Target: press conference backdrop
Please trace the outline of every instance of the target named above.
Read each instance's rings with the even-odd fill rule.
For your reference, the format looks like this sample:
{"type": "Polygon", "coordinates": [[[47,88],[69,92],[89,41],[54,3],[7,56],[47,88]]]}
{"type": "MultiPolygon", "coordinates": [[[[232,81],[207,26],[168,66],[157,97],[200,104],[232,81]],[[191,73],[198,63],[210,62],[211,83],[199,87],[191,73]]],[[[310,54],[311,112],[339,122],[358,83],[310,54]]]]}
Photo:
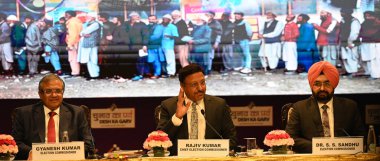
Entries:
{"type": "MultiPolygon", "coordinates": [[[[257,106],[273,106],[273,126],[251,127],[237,127],[240,146],[245,144],[244,137],[258,137],[258,145],[262,148],[266,148],[262,142],[266,133],[273,129],[281,128],[281,108],[285,103],[294,102],[309,97],[311,93],[308,84],[306,74],[288,76],[283,74],[284,62],[280,61],[278,66],[279,70],[271,74],[263,73],[258,56],[258,51],[260,47],[260,42],[257,38],[258,32],[263,24],[265,18],[264,13],[271,11],[277,14],[277,20],[284,22],[287,13],[298,14],[302,13],[309,14],[311,23],[320,23],[319,13],[322,9],[330,11],[336,19],[340,20],[339,9],[344,8],[355,8],[354,16],[363,22],[363,11],[380,11],[380,0],[349,0],[345,1],[335,0],[328,1],[322,0],[267,0],[263,1],[241,0],[173,0],[169,1],[159,0],[124,1],[118,0],[103,0],[99,3],[95,0],[78,1],[74,0],[64,0],[60,1],[44,0],[42,5],[29,0],[1,0],[0,5],[0,10],[8,15],[12,14],[16,15],[22,20],[27,14],[37,18],[45,15],[57,21],[68,10],[77,10],[79,17],[83,19],[84,13],[94,11],[107,13],[111,16],[126,16],[133,11],[137,11],[145,22],[148,15],[157,14],[158,18],[176,9],[180,9],[185,20],[189,22],[198,15],[211,10],[217,13],[216,18],[220,18],[221,13],[227,11],[231,12],[240,11],[247,13],[245,17],[251,24],[254,33],[251,44],[252,67],[256,69],[251,76],[232,72],[226,76],[219,73],[217,67],[222,65],[222,60],[217,57],[214,62],[215,66],[214,71],[207,80],[208,94],[220,96],[226,99],[230,106],[246,106],[252,102],[257,106]]],[[[105,152],[115,143],[123,149],[141,149],[147,134],[155,129],[154,116],[154,109],[161,101],[178,93],[179,84],[177,78],[173,79],[145,80],[138,82],[127,80],[123,82],[115,82],[111,78],[98,80],[91,82],[87,81],[83,78],[73,79],[65,79],[67,91],[64,96],[69,103],[87,106],[91,109],[100,108],[107,108],[114,104],[119,108],[128,107],[135,108],[136,118],[136,127],[125,129],[93,129],[93,133],[97,147],[101,152],[105,152]]],[[[0,79],[0,120],[2,124],[0,133],[11,133],[11,113],[14,108],[38,102],[37,88],[39,79],[43,75],[37,75],[36,78],[0,79]]],[[[371,81],[364,77],[350,79],[342,75],[340,84],[335,92],[340,95],[356,100],[359,104],[364,119],[364,107],[368,104],[380,104],[379,80],[371,81]]],[[[118,72],[124,78],[134,77],[137,54],[128,50],[126,46],[112,46],[113,55],[109,56],[111,61],[102,65],[118,72]]],[[[70,72],[65,46],[60,46],[60,56],[64,72],[70,72]]],[[[41,60],[38,67],[42,70],[51,69],[50,64],[46,64],[41,60]]],[[[180,64],[177,60],[177,70],[180,64]]],[[[86,66],[81,66],[85,72],[86,66]]]]}
{"type": "MultiPolygon", "coordinates": [[[[65,100],[69,103],[77,105],[87,105],[90,109],[109,108],[113,103],[119,108],[135,108],[135,113],[136,123],[135,128],[112,129],[92,129],[93,135],[95,139],[96,147],[99,148],[100,152],[106,152],[113,144],[117,144],[122,149],[142,149],[143,143],[150,132],[154,130],[156,126],[154,118],[154,109],[160,102],[169,97],[146,97],[142,98],[134,97],[128,98],[71,98],[65,100]]],[[[274,129],[282,129],[281,118],[281,107],[285,104],[291,102],[295,102],[309,97],[309,95],[274,95],[270,96],[221,96],[227,101],[230,106],[235,107],[248,106],[252,101],[254,104],[253,109],[256,106],[273,106],[273,126],[251,126],[237,127],[237,136],[239,145],[246,145],[246,140],[243,138],[257,138],[257,143],[259,147],[266,149],[269,148],[263,145],[264,136],[270,131],[274,129]]],[[[0,133],[11,133],[11,112],[16,107],[36,103],[39,99],[1,99],[0,102],[1,107],[0,118],[2,125],[0,129],[0,133]]],[[[365,118],[365,105],[370,104],[380,104],[380,94],[350,94],[348,95],[339,95],[357,101],[363,118],[365,118]]],[[[379,125],[375,123],[375,129],[379,130],[379,125]]]]}
{"type": "MultiPolygon", "coordinates": [[[[22,21],[27,14],[37,18],[44,16],[55,21],[64,16],[65,11],[76,10],[79,18],[84,21],[87,12],[107,12],[110,16],[110,20],[115,16],[121,16],[127,18],[132,11],[138,12],[145,23],[148,15],[156,14],[160,20],[164,14],[170,13],[174,10],[180,10],[185,21],[189,23],[199,15],[210,11],[214,11],[218,20],[223,12],[234,12],[241,11],[245,13],[245,19],[251,24],[253,35],[250,45],[252,60],[253,75],[240,74],[238,70],[227,74],[220,73],[223,68],[223,61],[221,57],[222,48],[217,49],[210,78],[207,82],[209,87],[208,93],[214,95],[238,95],[311,94],[307,86],[306,74],[291,76],[284,75],[284,62],[280,59],[277,69],[271,73],[264,73],[258,54],[261,42],[258,38],[258,34],[266,17],[265,13],[269,11],[277,14],[277,20],[285,22],[286,13],[298,14],[303,13],[308,14],[311,18],[308,22],[317,24],[321,22],[319,14],[321,10],[328,10],[339,22],[341,17],[339,12],[341,8],[354,8],[354,16],[363,22],[363,11],[379,11],[380,0],[363,0],[359,1],[353,0],[342,1],[336,0],[329,1],[319,0],[303,0],[299,1],[277,0],[256,1],[246,0],[173,0],[169,1],[161,0],[124,1],[116,0],[91,0],[81,1],[69,0],[55,1],[51,0],[41,1],[18,0],[18,1],[5,0],[0,2],[1,11],[8,15],[14,14],[22,21]]],[[[130,79],[137,74],[136,65],[138,56],[137,51],[130,50],[127,45],[109,45],[109,51],[100,56],[104,59],[100,67],[101,79],[95,83],[87,83],[85,79],[67,80],[67,84],[77,90],[67,89],[66,98],[97,97],[148,97],[173,96],[177,94],[178,88],[178,81],[167,80],[152,80],[146,79],[142,83],[131,82],[130,79]],[[120,82],[111,80],[115,74],[125,78],[120,82]]],[[[0,95],[0,98],[38,98],[38,94],[33,92],[36,79],[14,79],[10,80],[0,80],[0,88],[6,91],[0,95]]],[[[341,85],[334,91],[339,94],[360,93],[380,93],[380,89],[377,85],[379,81],[368,81],[365,76],[353,79],[343,79],[341,85]],[[354,84],[362,85],[360,87],[354,84]]],[[[60,45],[59,54],[63,72],[68,76],[71,70],[67,58],[66,46],[60,45]]],[[[54,72],[53,67],[41,58],[39,65],[39,71],[49,70],[54,72]]],[[[338,56],[337,62],[340,72],[344,74],[343,64],[338,56]]],[[[234,51],[237,57],[241,57],[240,48],[236,45],[234,51]]],[[[82,65],[82,76],[87,75],[86,65],[82,65]]],[[[181,67],[177,59],[177,70],[181,67]]],[[[358,71],[363,74],[363,66],[358,71]]]]}

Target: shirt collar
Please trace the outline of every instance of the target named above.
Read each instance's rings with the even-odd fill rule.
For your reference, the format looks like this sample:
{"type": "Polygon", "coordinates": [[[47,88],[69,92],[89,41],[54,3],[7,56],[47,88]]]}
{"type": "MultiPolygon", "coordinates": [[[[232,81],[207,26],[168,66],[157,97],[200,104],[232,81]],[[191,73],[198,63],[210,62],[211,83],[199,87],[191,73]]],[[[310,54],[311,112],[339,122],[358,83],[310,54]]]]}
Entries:
{"type": "MultiPolygon", "coordinates": [[[[204,103],[204,98],[200,100],[195,102],[197,105],[197,110],[199,107],[201,111],[203,108],[203,111],[205,106],[204,103]]],[[[191,104],[195,101],[190,100],[186,95],[187,94],[183,94],[185,95],[185,103],[186,105],[189,101],[191,104]]],[[[191,110],[191,107],[188,109],[191,110]]]]}
{"type": "MultiPolygon", "coordinates": [[[[44,106],[44,110],[45,116],[48,116],[50,114],[48,113],[52,111],[47,107],[44,105],[43,108],[44,106]]],[[[60,107],[59,107],[55,110],[53,110],[54,113],[55,111],[58,116],[60,112],[60,107]]]]}
{"type": "Polygon", "coordinates": [[[318,106],[321,110],[322,108],[323,105],[327,105],[329,108],[330,109],[334,108],[333,107],[333,98],[330,98],[332,99],[325,104],[318,102],[318,106]]]}

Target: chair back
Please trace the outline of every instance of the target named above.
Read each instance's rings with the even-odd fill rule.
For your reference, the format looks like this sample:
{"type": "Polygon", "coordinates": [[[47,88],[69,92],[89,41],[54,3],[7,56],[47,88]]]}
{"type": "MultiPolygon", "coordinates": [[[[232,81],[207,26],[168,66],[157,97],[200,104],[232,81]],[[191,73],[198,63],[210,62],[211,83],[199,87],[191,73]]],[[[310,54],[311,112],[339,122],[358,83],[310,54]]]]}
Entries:
{"type": "Polygon", "coordinates": [[[155,107],[154,116],[155,122],[157,126],[158,124],[160,119],[161,105],[159,105],[155,107]]]}
{"type": "Polygon", "coordinates": [[[91,112],[89,108],[90,107],[88,107],[85,105],[80,105],[80,109],[81,107],[83,109],[85,113],[86,119],[90,128],[91,128],[91,112]]]}
{"type": "Polygon", "coordinates": [[[283,104],[281,111],[281,115],[282,125],[283,129],[285,129],[288,121],[289,113],[290,108],[293,106],[293,103],[288,103],[284,105],[283,104]]]}

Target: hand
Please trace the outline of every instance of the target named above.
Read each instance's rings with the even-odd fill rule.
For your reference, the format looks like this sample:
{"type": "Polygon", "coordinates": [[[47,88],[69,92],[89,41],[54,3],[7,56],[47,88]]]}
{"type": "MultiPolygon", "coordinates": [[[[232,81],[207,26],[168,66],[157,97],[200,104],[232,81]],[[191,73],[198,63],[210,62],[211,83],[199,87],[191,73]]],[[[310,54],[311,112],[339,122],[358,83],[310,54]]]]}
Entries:
{"type": "Polygon", "coordinates": [[[143,46],[142,49],[144,52],[147,52],[147,46],[143,46]]]}
{"type": "Polygon", "coordinates": [[[285,39],[285,37],[283,36],[281,36],[281,41],[284,41],[285,39]]]}
{"type": "Polygon", "coordinates": [[[113,36],[111,35],[107,36],[106,35],[106,39],[110,41],[113,39],[113,36]]]}
{"type": "Polygon", "coordinates": [[[258,34],[258,38],[262,39],[263,38],[263,34],[258,34]]]}
{"type": "Polygon", "coordinates": [[[182,88],[181,87],[178,97],[177,106],[176,110],[176,114],[175,114],[177,118],[182,119],[183,117],[187,112],[191,104],[189,100],[189,103],[188,101],[185,107],[184,104],[185,99],[184,95],[184,92],[182,88]]]}
{"type": "Polygon", "coordinates": [[[76,48],[73,46],[71,47],[69,46],[66,48],[68,51],[73,50],[76,48]]]}
{"type": "Polygon", "coordinates": [[[312,23],[312,24],[314,27],[319,26],[315,23],[312,23]]]}
{"type": "Polygon", "coordinates": [[[33,160],[32,157],[32,149],[29,153],[29,155],[27,159],[29,161],[33,160]]]}
{"type": "Polygon", "coordinates": [[[348,46],[347,47],[351,49],[355,47],[353,44],[348,44],[348,46]]]}
{"type": "Polygon", "coordinates": [[[89,35],[91,34],[84,34],[83,37],[87,37],[86,38],[91,36],[89,35]]]}
{"type": "Polygon", "coordinates": [[[218,44],[214,44],[213,47],[215,49],[219,48],[218,47],[218,44]]]}
{"type": "Polygon", "coordinates": [[[193,44],[194,41],[193,40],[189,40],[188,43],[189,44],[193,44]]]}

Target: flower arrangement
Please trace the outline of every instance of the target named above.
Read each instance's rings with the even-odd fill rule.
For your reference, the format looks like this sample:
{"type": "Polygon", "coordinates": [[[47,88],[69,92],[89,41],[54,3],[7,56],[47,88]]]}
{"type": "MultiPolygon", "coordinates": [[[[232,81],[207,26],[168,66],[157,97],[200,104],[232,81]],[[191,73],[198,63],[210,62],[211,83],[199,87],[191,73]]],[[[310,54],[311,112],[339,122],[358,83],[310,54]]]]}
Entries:
{"type": "Polygon", "coordinates": [[[152,150],[153,149],[154,156],[157,157],[161,157],[165,156],[165,150],[163,149],[166,149],[172,146],[173,145],[168,136],[169,135],[160,130],[156,131],[154,131],[149,134],[143,145],[143,148],[148,150],[152,150]]]}
{"type": "Polygon", "coordinates": [[[18,153],[18,148],[14,139],[11,135],[0,134],[0,160],[6,159],[7,160],[13,155],[18,153]]]}
{"type": "Polygon", "coordinates": [[[294,141],[290,136],[290,135],[283,130],[273,130],[266,135],[264,140],[264,144],[270,147],[276,146],[280,146],[285,145],[290,146],[294,145],[294,141]]]}
{"type": "Polygon", "coordinates": [[[150,150],[154,147],[159,147],[168,148],[172,146],[172,143],[169,138],[167,134],[164,132],[160,130],[156,131],[154,131],[149,134],[147,139],[145,141],[143,145],[144,149],[150,150]]]}
{"type": "Polygon", "coordinates": [[[270,147],[273,154],[286,154],[288,149],[286,148],[289,146],[290,146],[294,145],[294,141],[290,136],[290,135],[283,130],[274,130],[272,131],[271,131],[266,135],[264,140],[264,144],[270,147]]]}

